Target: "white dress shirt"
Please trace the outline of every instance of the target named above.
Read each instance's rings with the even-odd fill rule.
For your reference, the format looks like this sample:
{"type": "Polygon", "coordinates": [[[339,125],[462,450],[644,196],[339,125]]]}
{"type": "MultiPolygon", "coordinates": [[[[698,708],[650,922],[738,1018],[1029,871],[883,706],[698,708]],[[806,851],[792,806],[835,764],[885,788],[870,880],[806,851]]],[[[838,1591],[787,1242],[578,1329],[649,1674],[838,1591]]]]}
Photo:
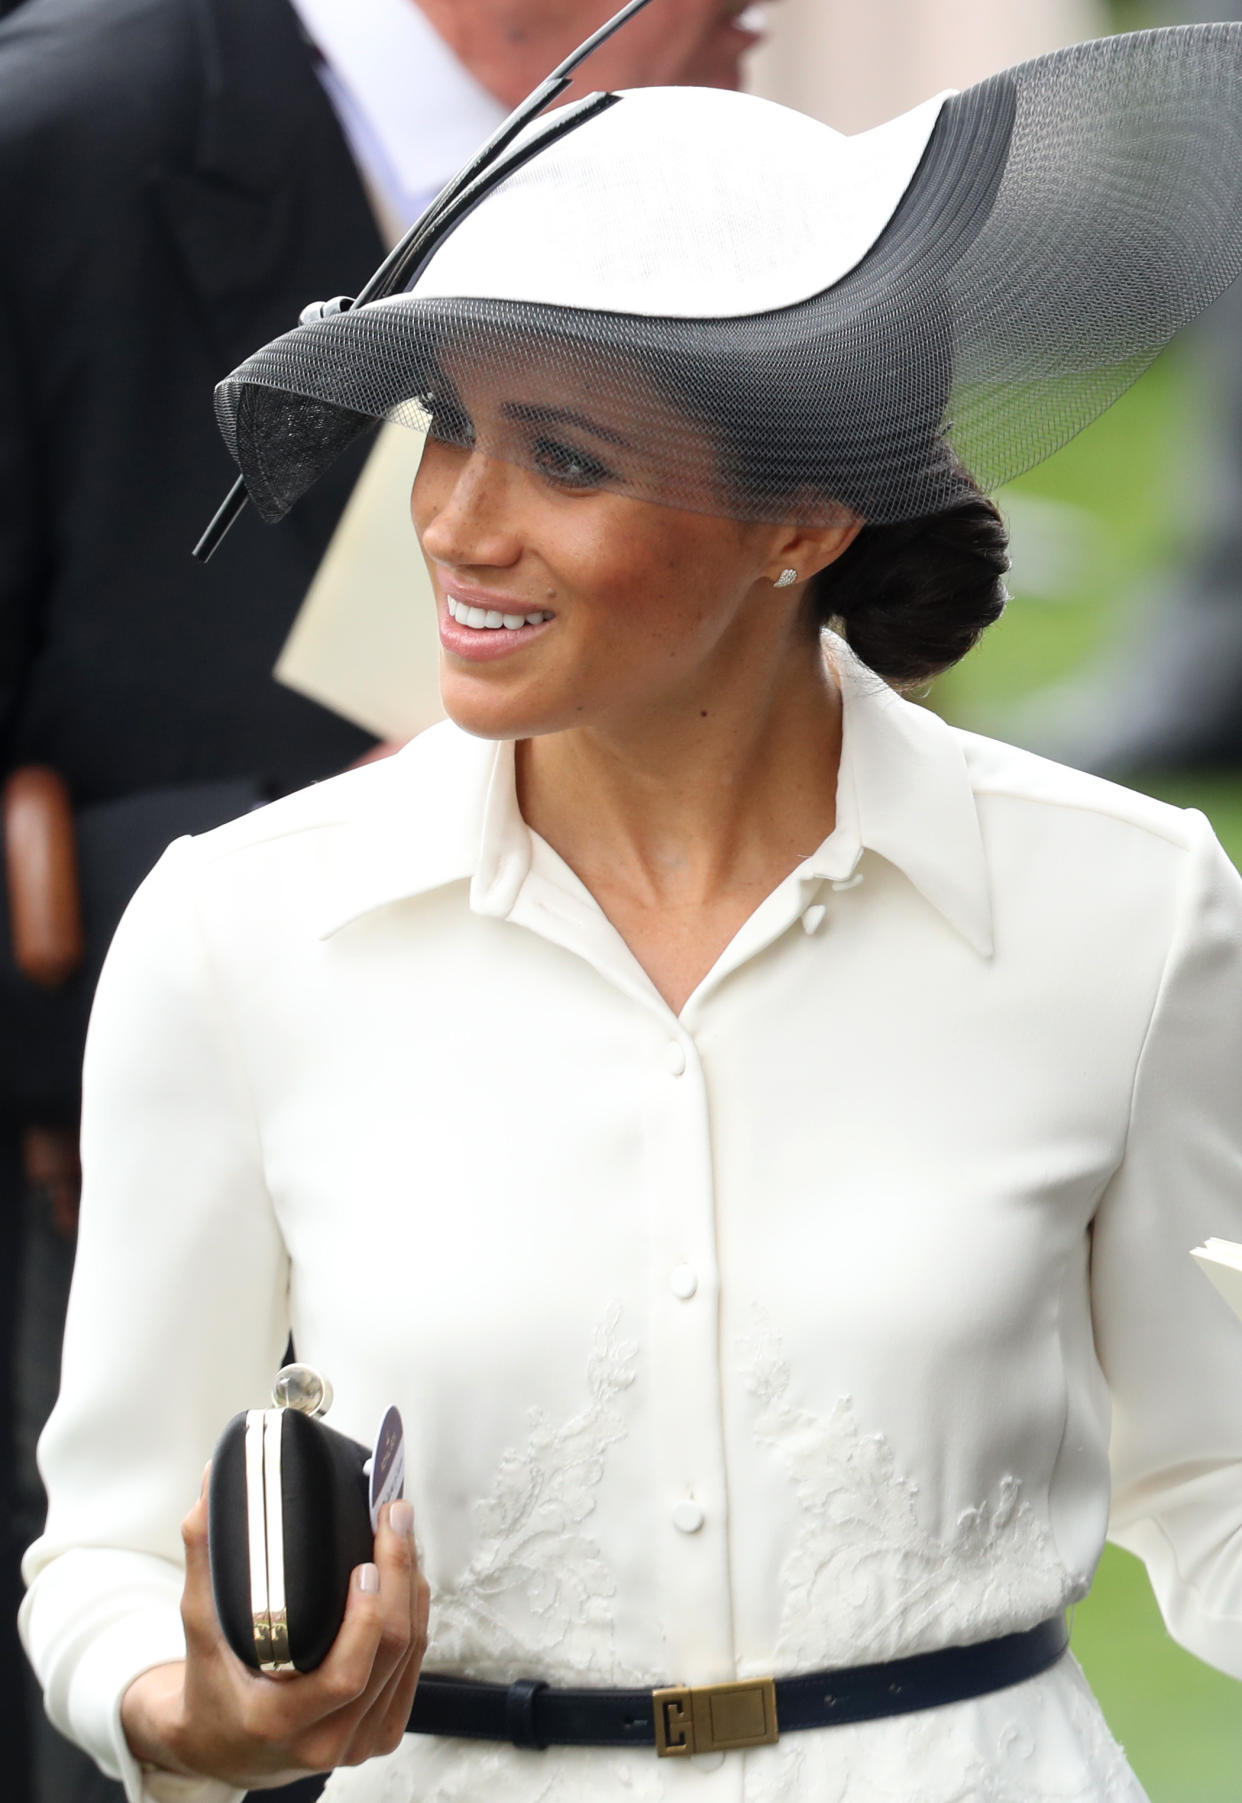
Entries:
{"type": "MultiPolygon", "coordinates": [[[[56,1722],[143,1796],[229,1797],[226,1787],[143,1780],[118,1729],[119,1696],[138,1671],[181,1654],[179,1521],[224,1421],[264,1401],[287,1335],[336,1385],[332,1424],[366,1441],[393,1400],[407,1421],[408,1485],[434,1601],[428,1670],[599,1685],[711,1682],[886,1659],[1026,1628],[1083,1596],[1110,1531],[1146,1561],[1172,1633],[1201,1657],[1242,1677],[1242,1328],[1186,1254],[1208,1234],[1242,1239],[1242,886],[1202,818],[958,731],[871,679],[838,650],[846,707],[836,830],[763,902],[675,1016],[582,884],[519,816],[512,752],[439,725],[400,753],[171,849],[128,909],[101,981],[86,1060],[82,1229],[59,1402],[42,1444],[51,1515],[28,1559],[23,1631],[56,1722]]],[[[408,1735],[395,1755],[333,1776],[333,1803],[655,1803],[962,1803],[1134,1803],[1143,1796],[1071,1657],[1034,1681],[929,1713],[783,1736],[775,1746],[683,1762],[631,1751],[516,1748],[408,1735]]]]}
{"type": "Polygon", "coordinates": [[[416,220],[442,187],[493,132],[508,110],[485,89],[440,38],[413,0],[292,0],[307,34],[322,56],[321,80],[337,114],[356,161],[371,190],[390,236],[397,236],[416,220]]]}

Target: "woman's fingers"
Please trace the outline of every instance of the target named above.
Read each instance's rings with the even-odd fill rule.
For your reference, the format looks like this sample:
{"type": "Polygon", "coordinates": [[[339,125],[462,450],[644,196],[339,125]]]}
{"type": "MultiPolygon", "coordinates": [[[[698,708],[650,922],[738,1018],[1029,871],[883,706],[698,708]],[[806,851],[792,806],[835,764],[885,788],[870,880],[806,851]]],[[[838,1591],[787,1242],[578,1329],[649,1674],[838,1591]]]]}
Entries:
{"type": "Polygon", "coordinates": [[[181,1533],[185,1554],[185,1579],[181,1609],[188,1650],[192,1645],[204,1650],[216,1648],[223,1638],[214,1603],[208,1547],[208,1485],[210,1469],[210,1464],[204,1471],[199,1497],[181,1523],[181,1533]]]}
{"type": "Polygon", "coordinates": [[[410,1588],[411,1621],[409,1642],[404,1654],[359,1728],[358,1738],[360,1743],[365,1739],[373,1752],[389,1752],[399,1745],[407,1724],[426,1649],[429,1602],[429,1588],[420,1572],[414,1571],[410,1588]]]}
{"type": "Polygon", "coordinates": [[[425,1644],[427,1615],[426,1586],[419,1570],[413,1536],[413,1513],[410,1504],[400,1501],[384,1511],[375,1541],[376,1567],[380,1581],[379,1600],[382,1620],[371,1679],[355,1724],[346,1761],[356,1764],[375,1754],[394,1750],[404,1732],[425,1644]]]}
{"type": "Polygon", "coordinates": [[[428,1612],[427,1588],[418,1567],[411,1505],[400,1502],[385,1509],[376,1537],[374,1562],[352,1573],[343,1625],[327,1658],[317,1671],[277,1683],[250,1670],[230,1653],[216,1614],[210,1574],[206,1473],[203,1492],[181,1525],[187,1566],[182,1608],[187,1644],[187,1701],[194,1700],[193,1718],[233,1723],[235,1753],[226,1763],[248,1782],[271,1782],[269,1774],[297,1770],[320,1770],[359,1762],[398,1745],[408,1717],[425,1644],[428,1612]]]}
{"type": "Polygon", "coordinates": [[[414,1630],[414,1610],[413,1591],[418,1574],[412,1505],[407,1500],[398,1500],[383,1510],[375,1543],[375,1555],[380,1574],[380,1594],[384,1612],[384,1622],[377,1665],[386,1678],[403,1662],[409,1650],[414,1630]]]}
{"type": "Polygon", "coordinates": [[[386,1672],[377,1672],[376,1667],[385,1628],[386,1599],[381,1593],[383,1575],[376,1563],[358,1567],[351,1577],[345,1616],[339,1633],[322,1665],[308,1677],[331,1711],[343,1710],[360,1703],[370,1690],[382,1682],[386,1672]]]}
{"type": "Polygon", "coordinates": [[[387,1752],[399,1745],[408,1721],[426,1649],[429,1594],[429,1589],[421,1574],[417,1577],[414,1601],[415,1614],[411,1642],[407,1657],[392,1678],[375,1712],[375,1728],[380,1750],[387,1752]]]}

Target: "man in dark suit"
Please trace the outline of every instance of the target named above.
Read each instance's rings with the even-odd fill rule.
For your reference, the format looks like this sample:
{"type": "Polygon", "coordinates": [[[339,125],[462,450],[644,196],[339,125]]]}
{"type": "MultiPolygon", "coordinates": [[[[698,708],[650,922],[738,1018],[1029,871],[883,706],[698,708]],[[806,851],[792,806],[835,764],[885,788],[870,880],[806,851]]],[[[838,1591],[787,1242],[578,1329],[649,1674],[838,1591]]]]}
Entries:
{"type": "MultiPolygon", "coordinates": [[[[271,682],[270,669],[332,530],[357,464],[337,470],[278,533],[244,520],[229,551],[204,571],[188,553],[232,475],[209,406],[213,382],[257,343],[293,325],[303,302],[360,284],[383,254],[377,224],[286,0],[26,0],[0,26],[0,641],[0,731],[5,769],[46,764],[65,777],[87,839],[99,830],[120,855],[108,916],[169,838],[346,766],[371,743],[354,727],[271,682]]],[[[37,1531],[40,1503],[29,1467],[29,1444],[55,1391],[61,1305],[72,1250],[53,1224],[47,1199],[21,1183],[21,1151],[29,1126],[73,1128],[83,1027],[94,976],[89,968],[39,1012],[36,1044],[8,1035],[0,1067],[8,1270],[23,1269],[17,1540],[37,1531]]],[[[79,1798],[102,1781],[35,1720],[44,1793],[79,1798]]],[[[8,1789],[28,1680],[11,1652],[0,1685],[8,1789]]],[[[111,921],[86,920],[95,965],[111,921]]]]}
{"type": "MultiPolygon", "coordinates": [[[[344,460],[276,531],[246,516],[206,570],[188,553],[234,474],[210,413],[212,385],[258,344],[292,326],[305,302],[357,290],[387,248],[316,51],[287,0],[0,0],[0,313],[0,758],[4,772],[49,765],[68,784],[82,853],[88,955],[78,975],[57,995],[30,994],[0,953],[0,1023],[0,1271],[23,1272],[21,1427],[26,1454],[55,1390],[61,1311],[71,1257],[64,1170],[42,1194],[22,1172],[31,1127],[73,1133],[83,1029],[97,965],[115,913],[167,840],[344,767],[370,747],[364,733],[272,682],[270,671],[351,489],[367,447],[344,460]]],[[[620,3],[616,0],[430,0],[421,9],[466,70],[505,107],[620,3]]],[[[655,0],[665,19],[591,76],[602,86],[653,80],[734,83],[748,36],[735,25],[736,0],[655,0]]],[[[7,1798],[24,1803],[22,1674],[10,1631],[0,1631],[0,1731],[7,1798]]],[[[39,1803],[75,1803],[110,1790],[48,1742],[40,1747],[39,1803]]],[[[39,1527],[37,1487],[28,1482],[16,1529],[20,1545],[39,1527]]],[[[418,117],[419,69],[409,70],[410,112],[418,117]]],[[[9,937],[0,882],[0,941],[9,937]]]]}

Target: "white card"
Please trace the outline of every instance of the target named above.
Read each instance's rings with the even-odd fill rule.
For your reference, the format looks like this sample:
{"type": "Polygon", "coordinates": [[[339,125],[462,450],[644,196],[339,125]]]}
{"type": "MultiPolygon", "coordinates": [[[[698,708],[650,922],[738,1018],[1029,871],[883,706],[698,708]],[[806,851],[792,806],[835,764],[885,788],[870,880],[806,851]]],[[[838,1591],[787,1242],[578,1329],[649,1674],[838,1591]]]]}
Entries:
{"type": "Polygon", "coordinates": [[[402,425],[383,425],[275,666],[277,680],[386,740],[405,741],[444,717],[439,695],[439,641],[435,599],[410,518],[410,492],[424,443],[423,435],[402,425]]]}
{"type": "Polygon", "coordinates": [[[1194,1249],[1191,1255],[1237,1315],[1242,1319],[1242,1244],[1210,1237],[1202,1247],[1194,1249]]]}

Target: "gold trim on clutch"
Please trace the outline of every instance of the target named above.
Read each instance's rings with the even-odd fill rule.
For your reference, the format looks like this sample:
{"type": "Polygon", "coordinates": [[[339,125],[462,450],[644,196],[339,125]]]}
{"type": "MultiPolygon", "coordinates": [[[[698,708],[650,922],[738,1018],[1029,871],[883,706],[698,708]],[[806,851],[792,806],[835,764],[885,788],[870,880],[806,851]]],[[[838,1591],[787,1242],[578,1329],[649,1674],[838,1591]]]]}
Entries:
{"type": "Polygon", "coordinates": [[[283,1410],[273,1409],[264,1412],[264,1480],[267,1533],[267,1579],[270,1646],[268,1662],[262,1667],[266,1672],[295,1670],[290,1654],[286,1596],[283,1531],[282,1472],[282,1446],[283,1410]]]}
{"type": "Polygon", "coordinates": [[[244,1452],[251,1611],[255,1651],[259,1669],[265,1673],[295,1670],[290,1657],[285,1588],[281,1475],[281,1410],[247,1410],[245,1427],[244,1452]]]}

